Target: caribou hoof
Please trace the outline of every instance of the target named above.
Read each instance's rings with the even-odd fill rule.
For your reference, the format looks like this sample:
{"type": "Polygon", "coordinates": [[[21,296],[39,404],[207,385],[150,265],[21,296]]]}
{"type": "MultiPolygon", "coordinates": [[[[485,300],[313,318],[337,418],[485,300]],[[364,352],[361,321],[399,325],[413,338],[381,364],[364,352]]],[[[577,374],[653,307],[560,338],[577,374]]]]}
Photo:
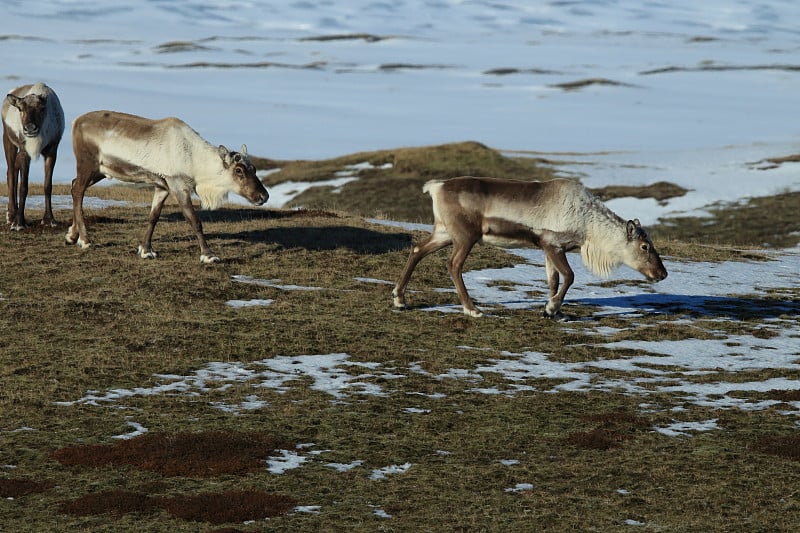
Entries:
{"type": "Polygon", "coordinates": [[[157,257],[157,253],[155,252],[151,249],[147,250],[146,251],[144,247],[140,246],[138,248],[138,255],[143,259],[154,259],[157,257]]]}
{"type": "Polygon", "coordinates": [[[23,223],[21,224],[17,223],[13,223],[12,225],[11,223],[10,230],[13,231],[20,231],[24,230],[27,226],[23,223]]]}
{"type": "Polygon", "coordinates": [[[73,232],[73,228],[71,225],[65,236],[65,238],[66,244],[71,245],[76,243],[77,233],[78,232],[73,232]]]}
{"type": "Polygon", "coordinates": [[[483,313],[481,312],[477,309],[470,309],[464,308],[463,310],[464,314],[474,318],[478,318],[483,316],[483,313]]]}
{"type": "Polygon", "coordinates": [[[393,295],[393,307],[400,310],[404,310],[408,309],[408,307],[403,297],[398,297],[400,296],[393,295]]]}
{"type": "Polygon", "coordinates": [[[43,219],[40,224],[43,226],[48,227],[58,227],[58,223],[55,220],[51,219],[43,219]]]}
{"type": "Polygon", "coordinates": [[[77,242],[78,246],[83,250],[87,250],[88,249],[92,246],[90,242],[86,241],[85,241],[80,237],[78,237],[77,242]]]}
{"type": "Polygon", "coordinates": [[[213,256],[201,255],[200,258],[200,262],[203,264],[211,264],[220,263],[221,259],[217,256],[213,256]]]}
{"type": "Polygon", "coordinates": [[[568,316],[563,313],[559,310],[553,314],[551,314],[546,311],[543,314],[544,318],[550,319],[556,321],[564,321],[568,320],[568,316]]]}

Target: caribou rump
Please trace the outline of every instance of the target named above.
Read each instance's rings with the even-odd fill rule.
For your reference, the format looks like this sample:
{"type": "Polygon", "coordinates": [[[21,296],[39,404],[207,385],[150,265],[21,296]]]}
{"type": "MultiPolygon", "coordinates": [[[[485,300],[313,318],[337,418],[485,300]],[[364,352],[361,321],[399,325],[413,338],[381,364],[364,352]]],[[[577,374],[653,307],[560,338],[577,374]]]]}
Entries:
{"type": "Polygon", "coordinates": [[[482,315],[472,301],[463,282],[462,271],[466,258],[475,244],[480,241],[498,244],[522,241],[542,248],[545,254],[545,266],[549,287],[549,299],[545,307],[545,316],[562,317],[561,308],[567,291],[574,281],[574,274],[567,260],[567,252],[579,249],[584,263],[595,275],[606,277],[617,267],[624,264],[639,272],[652,281],[660,281],[667,277],[667,272],[650,238],[637,220],[625,220],[615,214],[576,180],[562,179],[540,182],[464,176],[447,180],[430,180],[422,188],[432,196],[434,224],[431,236],[413,249],[392,294],[394,307],[406,308],[404,293],[415,266],[426,256],[449,245],[454,245],[447,265],[465,314],[476,317],[482,315]]]}
{"type": "Polygon", "coordinates": [[[186,219],[196,234],[201,250],[201,263],[213,263],[221,260],[211,252],[204,236],[202,226],[192,205],[191,194],[196,191],[204,208],[215,209],[221,206],[229,192],[235,192],[256,205],[264,204],[269,196],[247,155],[247,149],[244,144],[239,152],[229,150],[224,146],[214,147],[183,121],[173,117],[155,120],[113,111],[94,111],[76,118],[72,125],[73,148],[76,160],[76,178],[72,181],[73,221],[66,235],[66,241],[70,244],[76,243],[84,249],[91,245],[85,223],[83,212],[83,198],[87,188],[107,177],[129,182],[150,184],[155,187],[147,230],[138,251],[141,258],[151,259],[157,256],[152,247],[152,236],[163,206],[170,193],[174,195],[186,219]]]}
{"type": "Polygon", "coordinates": [[[45,208],[41,224],[55,226],[51,203],[53,170],[56,162],[57,150],[62,137],[65,125],[64,113],[55,91],[43,83],[37,83],[17,87],[6,96],[2,103],[3,145],[7,165],[8,207],[6,220],[12,230],[20,230],[26,227],[25,209],[31,160],[35,160],[44,155],[44,190],[45,208]]]}

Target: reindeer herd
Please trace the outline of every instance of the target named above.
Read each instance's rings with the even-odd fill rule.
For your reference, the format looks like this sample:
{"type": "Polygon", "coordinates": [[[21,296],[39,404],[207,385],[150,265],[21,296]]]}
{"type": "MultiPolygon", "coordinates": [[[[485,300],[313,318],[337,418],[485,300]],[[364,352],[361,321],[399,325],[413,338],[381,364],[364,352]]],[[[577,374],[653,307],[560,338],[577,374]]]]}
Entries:
{"type": "MultiPolygon", "coordinates": [[[[649,236],[637,220],[624,220],[614,213],[575,180],[562,179],[540,182],[487,178],[461,177],[448,180],[430,180],[422,189],[432,197],[434,223],[431,237],[414,247],[392,293],[394,307],[406,308],[404,291],[416,266],[424,257],[447,246],[453,246],[447,265],[465,314],[476,317],[481,315],[469,296],[462,277],[463,264],[474,245],[479,242],[495,243],[522,242],[543,248],[550,295],[544,311],[547,317],[559,317],[566,292],[575,280],[566,253],[579,249],[585,266],[598,276],[605,276],[623,263],[655,282],[664,279],[668,274],[649,236]]],[[[77,117],[72,124],[73,149],[76,161],[76,178],[72,181],[73,219],[64,239],[85,249],[91,247],[83,212],[83,200],[87,188],[106,178],[151,185],[155,188],[146,232],[137,252],[142,259],[155,259],[151,238],[167,197],[172,194],[199,240],[201,264],[221,261],[209,248],[191,199],[194,192],[200,198],[201,208],[212,209],[220,208],[230,191],[242,196],[255,205],[263,205],[270,197],[249,158],[244,144],[238,152],[211,145],[181,119],[173,118],[154,120],[115,111],[93,111],[77,117]]],[[[3,145],[7,165],[8,205],[6,221],[14,231],[26,228],[25,210],[31,161],[44,156],[44,187],[45,209],[41,224],[55,226],[51,205],[52,179],[59,144],[65,127],[64,113],[56,92],[43,83],[19,86],[8,93],[2,103],[3,145]]]]}

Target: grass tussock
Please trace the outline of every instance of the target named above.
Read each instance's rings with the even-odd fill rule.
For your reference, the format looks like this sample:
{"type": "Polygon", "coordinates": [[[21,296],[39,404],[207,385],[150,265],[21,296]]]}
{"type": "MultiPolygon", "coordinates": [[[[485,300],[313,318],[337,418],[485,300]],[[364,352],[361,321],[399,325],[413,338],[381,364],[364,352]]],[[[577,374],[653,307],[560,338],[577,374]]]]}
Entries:
{"type": "Polygon", "coordinates": [[[289,181],[318,181],[331,179],[348,166],[369,163],[373,168],[358,171],[358,180],[348,183],[332,195],[329,187],[313,188],[296,197],[293,203],[309,208],[333,209],[368,217],[385,217],[392,220],[432,222],[429,199],[422,192],[422,185],[429,179],[445,179],[465,175],[501,177],[519,179],[552,179],[553,171],[529,161],[505,157],[497,151],[475,142],[465,142],[430,147],[404,148],[355,154],[322,161],[264,162],[264,168],[281,168],[264,179],[267,185],[289,181]]]}

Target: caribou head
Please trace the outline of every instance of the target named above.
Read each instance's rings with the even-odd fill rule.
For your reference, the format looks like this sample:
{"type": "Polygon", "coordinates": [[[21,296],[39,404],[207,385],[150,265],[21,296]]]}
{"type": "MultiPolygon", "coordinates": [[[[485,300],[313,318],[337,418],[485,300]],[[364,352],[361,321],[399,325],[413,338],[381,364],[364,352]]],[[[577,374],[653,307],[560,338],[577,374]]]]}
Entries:
{"type": "Polygon", "coordinates": [[[218,149],[224,167],[229,174],[234,184],[234,191],[256,205],[262,205],[268,200],[269,194],[261,181],[256,174],[256,169],[248,157],[247,152],[247,147],[243,144],[239,152],[233,151],[229,151],[224,145],[220,145],[218,149]]]}
{"type": "Polygon", "coordinates": [[[642,274],[650,281],[660,281],[666,278],[668,273],[648,234],[641,225],[638,219],[626,221],[626,234],[627,239],[622,256],[623,263],[642,274]]]}
{"type": "Polygon", "coordinates": [[[23,97],[19,97],[12,94],[7,94],[8,103],[19,111],[23,132],[26,137],[36,137],[40,131],[45,119],[47,106],[47,100],[45,96],[40,94],[29,94],[23,97]]]}

